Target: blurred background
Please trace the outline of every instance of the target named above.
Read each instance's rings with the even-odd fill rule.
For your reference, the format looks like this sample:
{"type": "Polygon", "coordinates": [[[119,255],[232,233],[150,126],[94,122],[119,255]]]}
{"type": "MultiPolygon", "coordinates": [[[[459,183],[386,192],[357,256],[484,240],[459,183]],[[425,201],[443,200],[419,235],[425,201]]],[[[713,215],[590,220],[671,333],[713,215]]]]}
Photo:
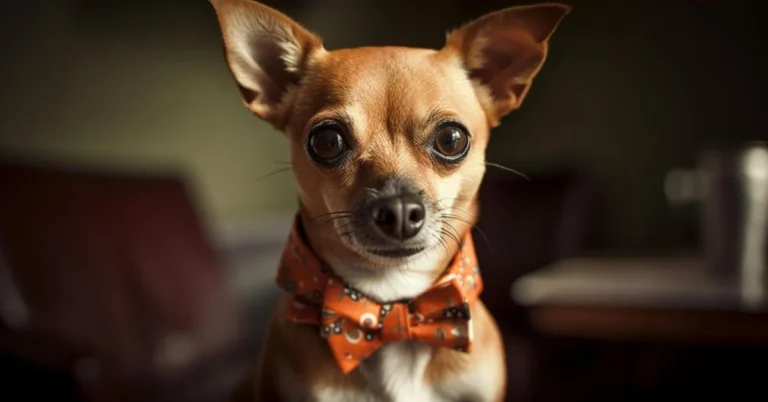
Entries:
{"type": "MultiPolygon", "coordinates": [[[[204,0],[62,0],[1,3],[0,21],[0,318],[3,389],[19,391],[25,400],[42,391],[77,400],[221,401],[257,354],[263,328],[277,292],[271,281],[297,204],[291,172],[281,170],[289,157],[283,136],[245,110],[225,62],[219,28],[212,7],[204,0]]],[[[729,398],[756,390],[765,372],[768,325],[762,313],[762,296],[744,298],[745,286],[764,283],[767,154],[759,141],[768,138],[762,99],[765,89],[765,3],[750,1],[571,1],[574,10],[554,34],[548,59],[524,105],[493,132],[487,160],[525,172],[531,181],[491,168],[481,194],[483,217],[479,225],[490,246],[478,245],[488,288],[484,297],[503,329],[510,368],[508,400],[676,400],[720,393],[729,398]],[[725,177],[725,182],[707,182],[701,171],[725,177]]],[[[441,47],[447,30],[492,10],[530,1],[406,1],[276,0],[266,2],[324,37],[327,49],[371,45],[441,47]]]]}

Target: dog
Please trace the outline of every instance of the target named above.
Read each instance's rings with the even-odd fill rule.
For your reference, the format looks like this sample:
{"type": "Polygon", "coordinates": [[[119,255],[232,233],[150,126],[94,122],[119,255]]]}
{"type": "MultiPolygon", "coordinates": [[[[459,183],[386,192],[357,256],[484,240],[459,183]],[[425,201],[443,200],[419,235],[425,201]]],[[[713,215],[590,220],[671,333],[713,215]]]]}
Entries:
{"type": "Polygon", "coordinates": [[[326,51],[321,38],[277,10],[250,0],[211,0],[221,28],[226,60],[247,109],[287,136],[300,207],[279,268],[277,283],[285,290],[270,322],[259,359],[235,393],[236,401],[500,401],[505,398],[507,378],[503,346],[496,323],[479,298],[482,284],[470,234],[478,214],[477,193],[485,171],[485,155],[490,129],[497,126],[503,116],[520,107],[547,56],[549,40],[570,7],[560,4],[517,6],[487,14],[449,33],[441,50],[399,47],[368,47],[326,51]]]}

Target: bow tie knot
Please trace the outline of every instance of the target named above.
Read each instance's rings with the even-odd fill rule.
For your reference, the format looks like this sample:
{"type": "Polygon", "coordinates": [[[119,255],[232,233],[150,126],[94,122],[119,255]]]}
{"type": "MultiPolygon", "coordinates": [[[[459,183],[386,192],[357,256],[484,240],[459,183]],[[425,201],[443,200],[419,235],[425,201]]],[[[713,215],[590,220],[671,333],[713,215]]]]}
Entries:
{"type": "MultiPolygon", "coordinates": [[[[380,331],[382,343],[390,343],[408,340],[418,340],[429,343],[438,344],[443,344],[452,336],[462,338],[468,338],[469,321],[470,317],[468,302],[456,307],[450,307],[435,314],[424,314],[416,309],[416,303],[396,303],[382,306],[382,312],[387,311],[381,322],[382,324],[380,331]],[[445,329],[446,324],[450,327],[449,332],[445,329]]],[[[467,345],[454,345],[455,348],[463,349],[467,345]]]]}
{"type": "Polygon", "coordinates": [[[463,293],[461,284],[455,281],[450,281],[431,289],[412,301],[380,304],[362,296],[357,291],[337,280],[330,278],[326,287],[321,321],[321,335],[327,339],[335,356],[342,363],[342,369],[346,371],[353,369],[357,364],[383,345],[389,343],[411,340],[467,352],[471,339],[470,312],[469,304],[463,293]]]}
{"type": "Polygon", "coordinates": [[[381,311],[383,315],[382,321],[381,334],[382,342],[387,343],[409,340],[415,338],[414,327],[418,326],[423,320],[419,314],[415,314],[412,303],[395,303],[382,306],[381,311]]]}

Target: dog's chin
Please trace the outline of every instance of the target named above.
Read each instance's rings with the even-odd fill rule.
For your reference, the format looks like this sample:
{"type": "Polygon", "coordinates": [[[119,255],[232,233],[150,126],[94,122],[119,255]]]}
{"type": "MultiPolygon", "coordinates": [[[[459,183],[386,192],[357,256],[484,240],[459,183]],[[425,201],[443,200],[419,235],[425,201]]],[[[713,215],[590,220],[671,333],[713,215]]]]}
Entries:
{"type": "Polygon", "coordinates": [[[403,260],[416,257],[426,250],[426,246],[419,246],[417,247],[408,247],[384,249],[366,249],[365,252],[369,254],[378,258],[388,259],[393,260],[403,260]]]}
{"type": "Polygon", "coordinates": [[[374,263],[380,263],[386,265],[395,264],[417,258],[423,255],[430,247],[426,244],[416,244],[398,247],[390,245],[386,246],[381,246],[366,244],[361,244],[351,239],[347,238],[344,242],[349,249],[360,256],[364,260],[374,263]]]}
{"type": "Polygon", "coordinates": [[[358,255],[360,259],[368,264],[379,266],[399,265],[419,258],[423,256],[436,246],[425,239],[412,239],[406,242],[401,243],[381,238],[377,234],[360,230],[362,231],[352,231],[346,236],[340,238],[341,242],[352,252],[358,255]]]}

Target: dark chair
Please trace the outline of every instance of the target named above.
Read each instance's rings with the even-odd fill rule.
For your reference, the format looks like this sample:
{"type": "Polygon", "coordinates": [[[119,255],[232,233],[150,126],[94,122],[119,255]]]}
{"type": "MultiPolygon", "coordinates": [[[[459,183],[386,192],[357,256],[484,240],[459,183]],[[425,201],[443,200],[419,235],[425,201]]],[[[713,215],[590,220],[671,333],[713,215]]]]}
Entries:
{"type": "Polygon", "coordinates": [[[227,293],[224,268],[205,235],[183,181],[176,176],[156,177],[145,175],[104,174],[8,163],[0,164],[0,240],[2,283],[0,290],[0,363],[14,369],[19,379],[34,384],[34,390],[87,401],[222,400],[240,373],[236,367],[227,372],[224,366],[238,359],[244,365],[250,355],[242,350],[247,340],[238,326],[237,312],[227,293]],[[226,372],[229,378],[216,378],[226,372]],[[204,382],[219,381],[215,386],[204,382]]]}
{"type": "Polygon", "coordinates": [[[485,285],[482,298],[498,322],[504,340],[508,366],[509,401],[528,401],[530,390],[535,381],[537,367],[541,357],[537,335],[531,331],[525,320],[524,309],[514,305],[510,293],[512,283],[522,275],[543,267],[555,260],[577,254],[587,247],[592,235],[596,192],[593,183],[585,176],[574,170],[564,170],[532,176],[530,181],[513,174],[493,170],[488,172],[480,190],[480,217],[474,236],[485,285]]]}

